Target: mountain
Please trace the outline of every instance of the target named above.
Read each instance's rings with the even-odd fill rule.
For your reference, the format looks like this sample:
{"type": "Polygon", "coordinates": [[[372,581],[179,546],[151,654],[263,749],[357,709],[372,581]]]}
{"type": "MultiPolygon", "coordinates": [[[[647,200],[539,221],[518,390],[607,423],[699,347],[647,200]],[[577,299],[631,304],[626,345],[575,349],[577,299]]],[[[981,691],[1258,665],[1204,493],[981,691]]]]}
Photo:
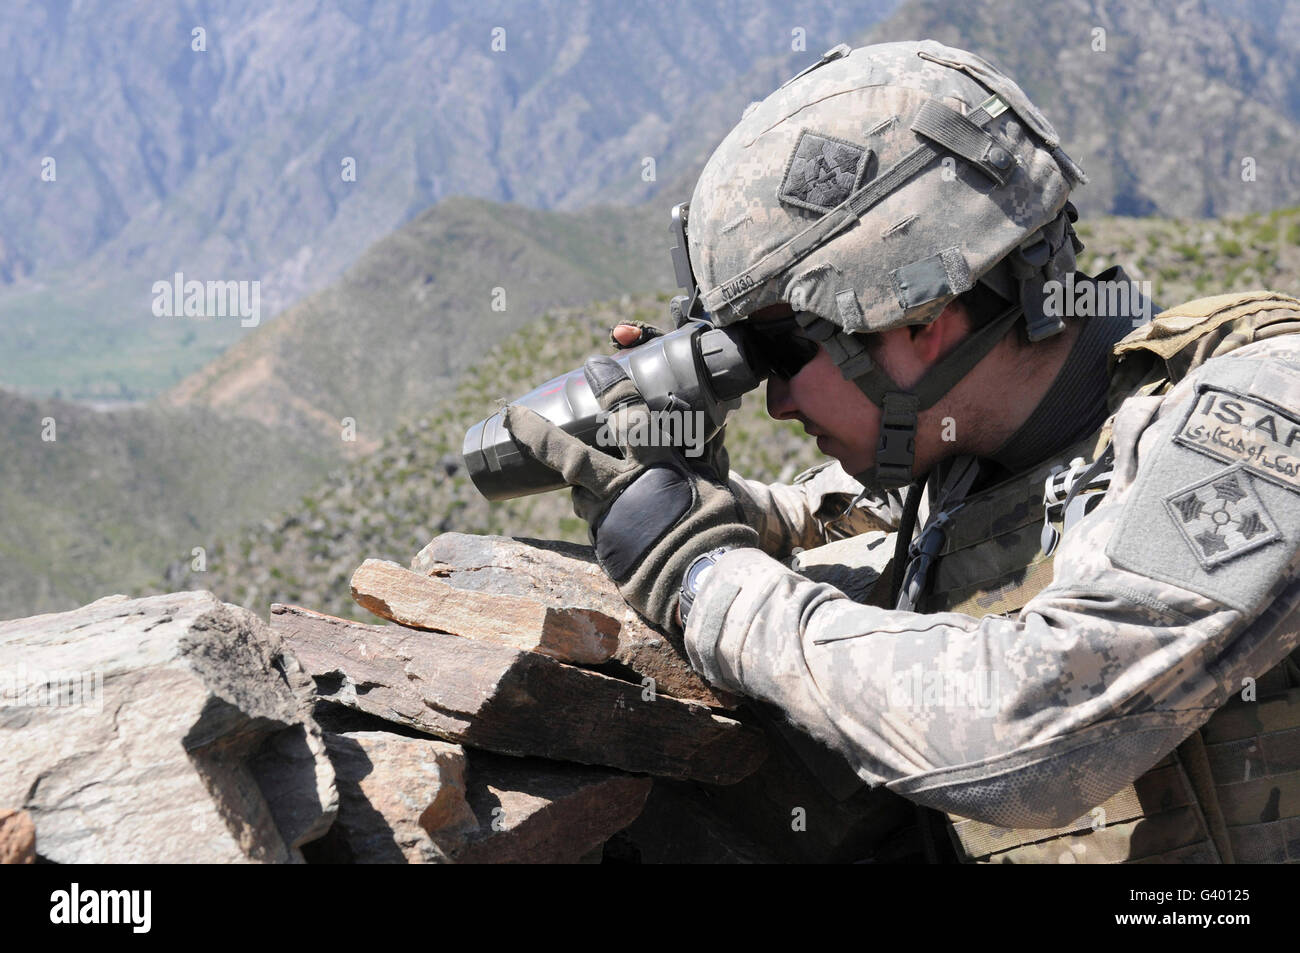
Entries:
{"type": "Polygon", "coordinates": [[[264,320],[338,276],[366,248],[446,196],[466,195],[542,208],[575,208],[601,202],[637,205],[682,181],[738,116],[742,108],[846,37],[856,36],[894,8],[899,0],[870,0],[849,5],[810,0],[793,8],[773,0],[688,0],[630,4],[622,0],[442,0],[341,0],[288,4],[89,0],[77,3],[15,0],[0,9],[0,234],[0,387],[91,398],[152,396],[245,336],[237,321],[158,320],[150,311],[151,286],[179,271],[192,280],[259,280],[264,320]]]}
{"type": "Polygon", "coordinates": [[[871,41],[930,38],[977,52],[1015,79],[1058,130],[1067,152],[1083,166],[1091,181],[1076,194],[1076,204],[1084,214],[1191,216],[1211,217],[1265,211],[1292,204],[1300,189],[1300,31],[1276,28],[1283,24],[1300,25],[1300,2],[1273,0],[1257,5],[1197,0],[1151,0],[1131,5],[1095,0],[1014,0],[956,5],[940,0],[911,0],[870,31],[871,41]],[[1248,167],[1254,180],[1242,180],[1248,167]]]}
{"type": "Polygon", "coordinates": [[[0,10],[0,219],[0,387],[80,399],[141,400],[160,393],[250,334],[237,320],[155,317],[152,285],[179,272],[192,281],[259,281],[262,323],[337,277],[363,250],[445,197],[459,194],[550,210],[656,202],[662,210],[688,197],[700,166],[751,100],[760,99],[832,45],[930,37],[974,50],[1001,65],[1028,89],[1094,179],[1077,197],[1088,214],[1209,216],[1271,210],[1300,195],[1300,0],[1262,0],[1255,4],[1164,0],[1124,6],[1096,0],[987,0],[957,6],[938,0],[778,3],[773,0],[702,0],[630,4],[621,0],[544,0],[526,5],[500,0],[332,0],[267,8],[250,0],[169,4],[91,0],[75,4],[17,0],[0,10]],[[1255,180],[1241,180],[1246,159],[1254,161],[1255,180]]]}
{"type": "MultiPolygon", "coordinates": [[[[477,493],[466,474],[459,454],[467,427],[496,409],[498,400],[519,396],[544,380],[580,365],[589,354],[608,352],[607,328],[625,319],[643,320],[664,327],[665,295],[607,301],[576,310],[557,310],[499,343],[482,361],[465,371],[453,395],[397,427],[374,453],[332,473],[329,479],[285,511],[219,543],[203,575],[176,567],[184,586],[213,589],[225,599],[262,613],[272,601],[309,605],[332,614],[362,618],[367,615],[352,602],[347,581],[365,557],[385,558],[404,564],[430,539],[441,532],[486,533],[587,542],[586,525],[573,515],[568,492],[553,492],[490,505],[477,493]]],[[[1300,295],[1300,207],[1273,213],[1205,221],[1109,217],[1080,222],[1080,233],[1087,245],[1079,267],[1091,274],[1120,263],[1134,280],[1150,281],[1151,298],[1164,307],[1209,294],[1266,287],[1300,295]]],[[[782,483],[822,458],[799,426],[767,417],[761,389],[748,396],[728,424],[726,441],[732,468],[750,478],[782,483]]]]}

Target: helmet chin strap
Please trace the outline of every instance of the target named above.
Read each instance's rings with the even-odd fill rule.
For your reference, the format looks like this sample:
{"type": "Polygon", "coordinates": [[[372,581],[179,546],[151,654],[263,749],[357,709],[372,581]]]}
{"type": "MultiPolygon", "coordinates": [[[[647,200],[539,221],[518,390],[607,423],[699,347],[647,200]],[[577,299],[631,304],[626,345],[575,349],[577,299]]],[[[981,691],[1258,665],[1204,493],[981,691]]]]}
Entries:
{"type": "Polygon", "coordinates": [[[860,338],[842,331],[838,326],[810,312],[798,312],[795,317],[806,334],[826,348],[846,379],[855,383],[867,398],[882,409],[881,430],[874,469],[853,477],[869,487],[876,486],[886,490],[904,487],[916,478],[913,472],[918,414],[935,404],[993,349],[1023,312],[1018,302],[1008,306],[999,316],[966,338],[929,369],[912,390],[908,391],[897,384],[883,368],[871,361],[860,338]]]}
{"type": "Polygon", "coordinates": [[[860,337],[843,331],[838,325],[810,312],[796,311],[796,317],[805,334],[825,347],[846,380],[851,380],[882,413],[880,438],[873,470],[853,476],[863,484],[889,490],[913,483],[918,414],[934,405],[991,351],[1018,318],[1023,316],[1030,341],[1037,341],[1064,331],[1062,317],[1045,312],[1045,285],[1074,270],[1076,253],[1083,247],[1071,227],[1078,214],[1068,201],[1058,216],[978,280],[1010,303],[998,316],[958,344],[951,352],[931,367],[910,392],[897,384],[883,369],[873,363],[860,337]]]}

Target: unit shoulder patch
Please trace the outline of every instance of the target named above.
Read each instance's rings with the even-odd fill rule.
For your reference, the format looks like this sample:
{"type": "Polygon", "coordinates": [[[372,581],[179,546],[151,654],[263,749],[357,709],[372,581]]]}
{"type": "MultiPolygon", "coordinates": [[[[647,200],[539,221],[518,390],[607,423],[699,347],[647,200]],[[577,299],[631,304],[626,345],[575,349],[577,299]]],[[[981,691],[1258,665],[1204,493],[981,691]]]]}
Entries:
{"type": "Polygon", "coordinates": [[[1257,494],[1244,464],[1237,464],[1165,496],[1164,502],[1175,524],[1206,571],[1213,571],[1221,564],[1281,538],[1281,534],[1257,494]]]}
{"type": "Polygon", "coordinates": [[[846,200],[866,176],[873,154],[867,147],[805,129],[800,135],[790,159],[778,193],[778,200],[783,203],[822,213],[830,211],[846,200]]]}

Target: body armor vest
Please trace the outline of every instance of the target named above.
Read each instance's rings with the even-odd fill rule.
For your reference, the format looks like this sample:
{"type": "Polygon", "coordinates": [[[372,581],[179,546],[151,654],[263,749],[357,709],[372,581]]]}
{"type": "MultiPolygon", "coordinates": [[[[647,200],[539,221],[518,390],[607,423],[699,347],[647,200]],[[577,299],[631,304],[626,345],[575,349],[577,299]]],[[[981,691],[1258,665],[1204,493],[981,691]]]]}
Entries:
{"type": "MultiPolygon", "coordinates": [[[[1300,862],[1300,660],[1298,652],[1258,679],[1256,701],[1233,700],[1171,753],[1125,789],[1072,824],[1056,830],[1009,830],[951,815],[948,826],[960,857],[967,862],[1300,862]]],[[[943,522],[944,541],[928,570],[926,584],[914,608],[925,613],[956,611],[974,616],[1014,614],[1052,581],[1054,544],[1087,512],[1089,496],[1098,501],[1108,482],[1104,456],[1110,443],[1110,420],[1097,433],[1032,469],[965,497],[954,520],[943,522]]],[[[1110,414],[1129,396],[1163,394],[1191,370],[1215,356],[1277,333],[1300,333],[1300,300],[1258,292],[1201,299],[1166,311],[1116,345],[1111,355],[1110,414]]]]}

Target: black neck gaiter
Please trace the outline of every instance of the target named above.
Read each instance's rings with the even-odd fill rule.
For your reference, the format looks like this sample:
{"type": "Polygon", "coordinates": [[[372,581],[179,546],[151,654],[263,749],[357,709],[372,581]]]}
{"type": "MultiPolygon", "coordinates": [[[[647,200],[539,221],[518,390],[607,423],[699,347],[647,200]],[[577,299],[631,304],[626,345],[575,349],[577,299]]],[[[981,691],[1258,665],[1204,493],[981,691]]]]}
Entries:
{"type": "MultiPolygon", "coordinates": [[[[1026,421],[989,459],[1012,473],[1021,472],[1076,443],[1100,428],[1108,416],[1107,397],[1109,382],[1107,362],[1113,346],[1134,329],[1133,313],[1074,318],[1081,322],[1081,330],[1054,382],[1026,421]]],[[[1121,268],[1115,266],[1092,278],[1075,272],[1074,280],[1076,289],[1086,282],[1131,282],[1121,268]]],[[[1102,303],[1110,299],[1099,290],[1092,299],[1102,303]]],[[[1155,314],[1154,307],[1136,313],[1155,314]]]]}

